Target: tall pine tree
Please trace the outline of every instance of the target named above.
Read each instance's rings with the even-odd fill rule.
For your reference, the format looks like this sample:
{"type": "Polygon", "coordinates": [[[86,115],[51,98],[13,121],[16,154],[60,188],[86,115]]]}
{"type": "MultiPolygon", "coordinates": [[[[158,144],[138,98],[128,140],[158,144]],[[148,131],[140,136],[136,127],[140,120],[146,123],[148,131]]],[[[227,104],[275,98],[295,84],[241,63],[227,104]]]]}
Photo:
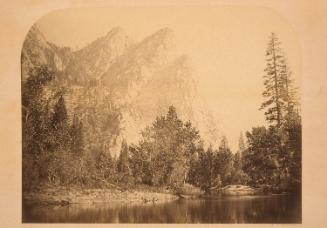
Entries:
{"type": "Polygon", "coordinates": [[[243,132],[241,132],[239,138],[238,144],[239,146],[239,151],[241,155],[243,151],[244,153],[245,148],[246,150],[243,134],[243,132]]]}
{"type": "Polygon", "coordinates": [[[282,125],[283,118],[284,102],[282,94],[284,90],[285,78],[285,64],[285,60],[284,56],[280,47],[281,44],[275,33],[271,33],[269,38],[268,47],[266,53],[266,65],[264,79],[265,91],[264,89],[263,95],[266,100],[262,104],[260,109],[266,109],[265,116],[266,114],[266,120],[271,123],[275,123],[278,128],[282,125]]]}
{"type": "Polygon", "coordinates": [[[69,127],[68,122],[68,116],[64,98],[63,95],[61,95],[54,107],[54,111],[52,119],[52,124],[53,130],[52,135],[53,133],[53,142],[55,149],[64,150],[68,149],[70,141],[69,127]]]}
{"type": "Polygon", "coordinates": [[[131,184],[132,180],[131,169],[130,170],[129,159],[129,151],[127,143],[125,140],[123,140],[119,157],[117,167],[120,178],[121,183],[130,184],[131,184]]]}
{"type": "Polygon", "coordinates": [[[71,138],[71,152],[75,155],[77,155],[82,156],[84,151],[84,144],[83,129],[83,125],[82,123],[76,115],[74,115],[72,124],[70,132],[71,138]]]}

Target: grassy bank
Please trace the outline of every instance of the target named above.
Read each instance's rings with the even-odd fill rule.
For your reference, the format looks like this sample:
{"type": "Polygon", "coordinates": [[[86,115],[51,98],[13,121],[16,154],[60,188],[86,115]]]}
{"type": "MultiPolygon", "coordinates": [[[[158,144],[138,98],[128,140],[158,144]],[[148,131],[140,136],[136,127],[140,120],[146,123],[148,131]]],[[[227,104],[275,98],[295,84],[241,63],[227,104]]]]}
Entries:
{"type": "Polygon", "coordinates": [[[90,188],[72,187],[54,186],[46,185],[36,189],[23,192],[23,197],[24,203],[32,204],[47,205],[57,205],[80,204],[105,203],[154,203],[165,202],[175,200],[179,197],[175,195],[168,191],[157,189],[148,188],[140,187],[132,190],[130,189],[126,190],[111,188],[90,188]]]}

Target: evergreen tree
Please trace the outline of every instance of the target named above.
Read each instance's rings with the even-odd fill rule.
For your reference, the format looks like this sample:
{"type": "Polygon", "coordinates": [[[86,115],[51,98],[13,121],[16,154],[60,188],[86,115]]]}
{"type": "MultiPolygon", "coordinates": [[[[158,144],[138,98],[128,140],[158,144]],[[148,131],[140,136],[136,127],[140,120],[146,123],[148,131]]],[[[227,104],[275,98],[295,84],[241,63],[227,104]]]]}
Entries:
{"type": "Polygon", "coordinates": [[[62,94],[61,93],[60,97],[54,107],[54,111],[52,119],[53,132],[52,133],[52,138],[55,150],[63,152],[63,150],[71,149],[69,147],[71,140],[69,132],[70,128],[68,124],[68,118],[67,111],[64,98],[62,94]]]}
{"type": "Polygon", "coordinates": [[[241,154],[240,152],[236,152],[233,159],[233,165],[231,181],[232,184],[246,184],[248,181],[248,177],[244,172],[242,168],[242,163],[243,165],[241,154]]]}
{"type": "Polygon", "coordinates": [[[100,150],[99,148],[92,152],[95,153],[95,163],[97,178],[98,179],[101,181],[106,181],[113,180],[114,178],[115,173],[114,170],[114,162],[111,156],[110,152],[104,152],[101,148],[100,150]]]}
{"type": "Polygon", "coordinates": [[[199,133],[191,124],[190,122],[184,122],[179,119],[175,108],[171,105],[166,116],[157,117],[151,127],[147,127],[142,133],[143,138],[140,143],[139,148],[143,153],[148,155],[149,163],[149,167],[151,175],[151,184],[159,186],[166,185],[176,189],[180,188],[186,180],[191,164],[191,160],[196,151],[200,141],[199,133]]]}
{"type": "Polygon", "coordinates": [[[220,150],[223,151],[229,150],[228,143],[226,136],[222,136],[221,141],[219,147],[220,150]]]}
{"type": "Polygon", "coordinates": [[[207,150],[199,154],[199,161],[198,168],[197,172],[199,176],[199,181],[198,186],[202,189],[206,191],[210,191],[213,187],[217,187],[218,182],[220,182],[220,180],[218,176],[216,159],[217,151],[214,151],[211,145],[210,145],[207,150]]]}
{"type": "Polygon", "coordinates": [[[68,120],[67,114],[67,110],[65,105],[65,101],[63,96],[62,94],[58,100],[58,101],[54,107],[53,121],[53,125],[56,129],[62,125],[67,125],[67,118],[68,120]]]}
{"type": "Polygon", "coordinates": [[[242,153],[239,152],[235,153],[234,158],[234,162],[233,166],[235,170],[241,170],[242,168],[241,154],[242,153]]]}
{"type": "Polygon", "coordinates": [[[70,133],[71,137],[71,150],[73,154],[77,155],[82,156],[84,151],[84,144],[83,129],[83,125],[82,123],[76,115],[74,115],[70,133]]]}
{"type": "Polygon", "coordinates": [[[205,152],[204,149],[202,145],[198,146],[200,147],[197,147],[196,151],[191,158],[190,163],[190,167],[188,172],[187,181],[189,183],[195,186],[201,186],[202,180],[200,163],[201,154],[202,156],[205,152]]]}
{"type": "Polygon", "coordinates": [[[302,129],[301,120],[299,115],[295,114],[297,117],[288,122],[286,129],[288,133],[288,138],[287,145],[289,152],[289,156],[288,163],[290,178],[290,186],[293,191],[297,191],[301,189],[302,169],[302,129]]]}
{"type": "Polygon", "coordinates": [[[243,132],[240,133],[240,134],[238,143],[240,155],[242,155],[242,153],[245,149],[246,148],[243,135],[243,132]]]}
{"type": "Polygon", "coordinates": [[[284,149],[280,147],[281,136],[278,128],[271,127],[267,129],[263,127],[252,128],[252,132],[247,132],[247,136],[249,144],[249,146],[244,156],[243,163],[243,167],[244,171],[248,174],[251,180],[251,184],[256,185],[262,184],[277,187],[281,184],[281,177],[283,169],[283,159],[285,158],[284,149]]]}
{"type": "Polygon", "coordinates": [[[285,59],[284,59],[281,64],[282,68],[281,73],[281,97],[282,99],[285,104],[283,107],[283,111],[285,114],[285,121],[288,121],[288,118],[292,118],[290,117],[297,111],[298,103],[296,96],[297,96],[297,92],[295,87],[294,86],[294,80],[292,77],[292,73],[289,68],[287,64],[285,59]]]}
{"type": "Polygon", "coordinates": [[[206,165],[206,168],[205,168],[207,171],[204,176],[206,176],[207,180],[208,180],[207,187],[210,188],[214,186],[214,182],[216,174],[217,174],[215,168],[215,153],[211,145],[210,145],[207,150],[205,156],[205,160],[204,165],[206,165]]]}
{"type": "Polygon", "coordinates": [[[299,159],[301,156],[301,124],[299,112],[297,108],[298,104],[296,97],[296,91],[293,78],[285,57],[280,47],[280,42],[273,32],[269,39],[267,51],[267,65],[265,71],[264,81],[265,89],[263,96],[268,99],[262,104],[261,109],[267,109],[265,113],[267,120],[271,123],[275,123],[269,129],[265,131],[257,129],[247,136],[251,143],[247,156],[255,151],[257,158],[253,157],[253,159],[261,158],[261,165],[253,163],[249,166],[250,161],[246,162],[247,171],[254,170],[260,166],[264,169],[264,176],[251,178],[257,182],[268,183],[281,188],[291,188],[291,182],[296,182],[300,181],[301,160],[299,159]],[[262,138],[266,138],[275,143],[274,145],[270,144],[258,145],[263,142],[262,138]],[[257,141],[256,137],[260,137],[261,141],[257,141]],[[261,153],[256,152],[261,151],[261,153]]]}
{"type": "Polygon", "coordinates": [[[123,140],[120,153],[118,160],[117,166],[118,174],[120,175],[120,179],[121,183],[130,184],[131,184],[131,173],[129,161],[129,151],[127,143],[125,140],[123,140]]]}
{"type": "Polygon", "coordinates": [[[145,146],[142,142],[142,145],[140,146],[131,145],[129,149],[131,155],[130,158],[130,164],[133,175],[135,182],[135,183],[142,184],[142,183],[147,184],[151,184],[150,159],[150,157],[148,153],[148,150],[145,150],[144,147],[145,146]]]}
{"type": "Polygon", "coordinates": [[[269,38],[268,47],[266,52],[267,60],[265,71],[264,80],[265,89],[263,95],[267,100],[263,102],[260,109],[266,109],[265,115],[268,122],[272,123],[276,123],[277,128],[281,126],[283,120],[283,116],[284,102],[282,96],[284,84],[285,66],[285,59],[282,53],[280,46],[280,42],[275,33],[271,33],[271,35],[269,38]]]}
{"type": "Polygon", "coordinates": [[[228,144],[226,136],[223,136],[220,143],[217,155],[216,162],[216,171],[219,175],[220,173],[222,184],[225,185],[230,184],[231,182],[232,175],[233,171],[233,155],[229,147],[228,148],[228,144]]]}

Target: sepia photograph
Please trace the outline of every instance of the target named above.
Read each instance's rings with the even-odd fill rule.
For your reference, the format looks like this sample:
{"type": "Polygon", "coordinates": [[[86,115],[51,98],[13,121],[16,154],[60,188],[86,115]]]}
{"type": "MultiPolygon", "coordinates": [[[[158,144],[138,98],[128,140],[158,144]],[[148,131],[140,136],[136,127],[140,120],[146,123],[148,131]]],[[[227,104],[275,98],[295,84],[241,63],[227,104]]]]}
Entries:
{"type": "Polygon", "coordinates": [[[21,179],[22,223],[141,223],[270,224],[302,224],[302,116],[301,100],[302,63],[299,37],[287,20],[269,8],[250,6],[203,6],[199,7],[190,6],[134,7],[86,7],[55,10],[42,16],[30,28],[24,39],[21,50],[21,156],[22,174],[21,179]]]}

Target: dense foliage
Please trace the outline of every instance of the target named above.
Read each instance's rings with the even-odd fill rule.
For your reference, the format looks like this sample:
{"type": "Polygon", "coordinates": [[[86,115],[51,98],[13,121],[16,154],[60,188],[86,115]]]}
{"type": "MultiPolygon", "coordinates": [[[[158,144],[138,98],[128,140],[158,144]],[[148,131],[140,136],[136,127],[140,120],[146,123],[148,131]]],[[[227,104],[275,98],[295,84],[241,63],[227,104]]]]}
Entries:
{"type": "Polygon", "coordinates": [[[199,133],[190,122],[184,122],[178,118],[175,107],[171,106],[166,116],[158,117],[151,126],[146,128],[142,133],[142,139],[138,146],[131,146],[132,156],[131,163],[133,163],[134,177],[140,182],[146,183],[157,186],[168,186],[175,189],[180,187],[185,183],[191,162],[192,157],[195,155],[197,148],[201,145],[199,133]]]}

